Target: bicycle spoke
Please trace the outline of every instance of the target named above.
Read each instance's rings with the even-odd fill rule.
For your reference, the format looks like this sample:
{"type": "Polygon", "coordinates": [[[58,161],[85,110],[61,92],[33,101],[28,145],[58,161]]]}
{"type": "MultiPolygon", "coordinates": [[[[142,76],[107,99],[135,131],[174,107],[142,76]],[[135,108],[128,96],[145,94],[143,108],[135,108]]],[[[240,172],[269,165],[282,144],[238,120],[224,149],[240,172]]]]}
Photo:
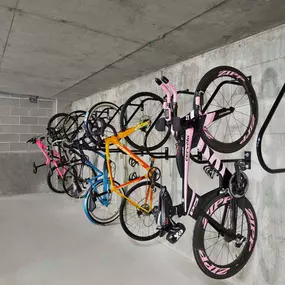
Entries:
{"type": "Polygon", "coordinates": [[[229,121],[227,117],[225,117],[227,121],[227,127],[229,130],[231,137],[233,143],[233,139],[231,131],[229,126],[229,122],[230,118],[229,121]]]}
{"type": "Polygon", "coordinates": [[[245,93],[242,97],[242,98],[232,107],[237,108],[236,105],[248,94],[245,93]]]}
{"type": "Polygon", "coordinates": [[[218,238],[218,234],[217,236],[205,239],[204,240],[204,241],[216,238],[218,238]]]}
{"type": "MultiPolygon", "coordinates": [[[[222,92],[221,91],[221,87],[218,92],[222,95],[224,101],[226,102],[227,106],[229,106],[229,104],[225,97],[224,93],[222,92]]],[[[216,87],[217,87],[216,83],[214,82],[216,81],[212,81],[215,83],[216,87]]],[[[223,77],[220,78],[223,82],[222,78],[223,77]]]]}
{"type": "Polygon", "coordinates": [[[251,116],[243,112],[239,111],[235,109],[235,112],[237,112],[247,116],[249,117],[251,116]]]}
{"type": "Polygon", "coordinates": [[[221,239],[214,244],[206,248],[205,251],[213,246],[214,246],[223,240],[224,239],[221,239]]]}
{"type": "MultiPolygon", "coordinates": [[[[224,107],[220,105],[219,102],[217,102],[215,98],[212,99],[218,104],[220,108],[222,108],[224,107]]],[[[206,91],[210,96],[211,99],[212,93],[211,95],[207,89],[206,91]]]]}
{"type": "MultiPolygon", "coordinates": [[[[246,129],[248,127],[246,126],[242,123],[242,122],[235,118],[235,120],[242,124],[244,126],[245,126],[246,129]]],[[[232,117],[232,114],[231,115],[232,117]]]]}
{"type": "Polygon", "coordinates": [[[214,138],[216,135],[222,120],[220,118],[218,125],[218,126],[215,133],[214,138]]]}
{"type": "Polygon", "coordinates": [[[239,124],[238,126],[237,120],[234,115],[235,114],[231,114],[233,118],[234,118],[239,131],[241,137],[242,133],[240,131],[239,124]]]}
{"type": "Polygon", "coordinates": [[[216,258],[214,262],[215,264],[216,262],[216,261],[220,254],[225,244],[226,243],[224,243],[216,258]]]}

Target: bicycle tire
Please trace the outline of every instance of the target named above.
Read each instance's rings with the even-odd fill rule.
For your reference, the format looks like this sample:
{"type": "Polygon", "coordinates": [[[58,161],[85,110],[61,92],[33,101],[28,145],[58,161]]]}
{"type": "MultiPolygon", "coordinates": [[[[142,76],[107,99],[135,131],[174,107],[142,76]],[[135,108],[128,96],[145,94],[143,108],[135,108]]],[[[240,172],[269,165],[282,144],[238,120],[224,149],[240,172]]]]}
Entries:
{"type": "MultiPolygon", "coordinates": [[[[105,219],[105,220],[99,218],[94,215],[93,212],[97,207],[97,205],[91,212],[92,204],[94,201],[90,199],[92,199],[91,192],[94,190],[90,187],[84,200],[84,211],[88,219],[93,223],[101,225],[105,225],[110,223],[116,220],[119,216],[120,202],[118,208],[115,215],[111,216],[109,219],[105,219]]],[[[123,199],[117,193],[113,192],[109,194],[113,196],[111,197],[116,197],[121,200],[123,199]]],[[[95,187],[98,188],[98,186],[102,185],[103,183],[103,178],[96,183],[95,187]]],[[[124,196],[125,192],[123,188],[120,188],[119,190],[124,196]]],[[[114,184],[118,186],[120,185],[118,182],[114,181],[114,184]]],[[[98,200],[97,198],[96,203],[98,200]]]]}
{"type": "Polygon", "coordinates": [[[49,144],[58,139],[62,139],[64,134],[63,131],[63,126],[60,126],[60,124],[63,124],[65,119],[68,114],[66,113],[58,113],[54,115],[53,115],[48,122],[47,127],[48,136],[47,139],[49,144]],[[53,122],[60,117],[62,117],[62,118],[56,126],[58,127],[59,124],[59,126],[58,130],[52,131],[55,127],[52,127],[53,122]]]}
{"type": "Polygon", "coordinates": [[[86,133],[84,132],[79,138],[78,136],[80,131],[82,130],[83,122],[85,115],[86,112],[82,110],[78,110],[72,112],[65,117],[63,124],[63,129],[64,137],[70,141],[72,141],[75,139],[79,139],[86,133]],[[80,118],[83,118],[81,125],[79,122],[80,118]],[[71,129],[73,127],[76,129],[71,129]]]}
{"type": "Polygon", "coordinates": [[[87,193],[88,190],[84,191],[83,190],[82,188],[84,188],[83,183],[89,184],[87,183],[86,178],[84,179],[79,177],[78,172],[76,169],[76,166],[83,167],[87,167],[92,174],[92,177],[96,177],[97,174],[96,173],[94,169],[90,166],[86,164],[75,164],[68,168],[68,169],[64,175],[63,180],[63,187],[66,194],[71,197],[76,199],[80,199],[85,197],[87,193]],[[67,176],[70,175],[76,179],[75,184],[75,185],[77,192],[78,195],[74,195],[76,194],[76,191],[72,191],[71,187],[75,188],[73,183],[72,186],[68,186],[66,185],[67,181],[67,176]],[[82,193],[81,194],[81,195],[78,194],[82,193]]]}
{"type": "Polygon", "coordinates": [[[107,127],[104,131],[104,133],[100,140],[99,140],[92,135],[92,121],[94,118],[94,112],[100,108],[105,108],[103,109],[106,113],[107,110],[113,110],[114,114],[110,118],[103,116],[106,114],[101,112],[98,114],[99,118],[105,119],[104,120],[107,125],[109,124],[113,127],[114,127],[116,131],[119,131],[119,127],[120,127],[119,123],[120,122],[116,123],[116,116],[119,116],[119,110],[120,108],[115,104],[111,102],[103,101],[92,106],[88,112],[88,115],[86,121],[86,126],[85,130],[89,139],[95,144],[100,146],[101,148],[105,148],[104,138],[114,135],[114,133],[112,129],[107,127]]]}
{"type": "MultiPolygon", "coordinates": [[[[120,209],[120,219],[121,225],[126,234],[130,237],[135,240],[142,241],[148,241],[153,239],[159,236],[160,233],[157,229],[156,232],[150,235],[146,236],[139,236],[135,234],[128,228],[127,224],[128,218],[126,221],[125,217],[124,212],[127,205],[130,205],[130,207],[134,208],[138,215],[139,215],[139,210],[138,210],[125,199],[122,202],[120,209]]],[[[125,196],[128,197],[135,191],[140,187],[143,186],[150,185],[150,181],[143,181],[136,184],[127,192],[125,196]]],[[[159,183],[155,183],[155,186],[161,189],[161,185],[159,183]]],[[[155,220],[153,216],[153,220],[155,224],[155,220]]],[[[157,202],[157,204],[159,199],[158,197],[157,202]]],[[[159,194],[159,191],[156,193],[159,194]]],[[[152,224],[152,225],[157,226],[153,224],[152,224]]]]}
{"type": "MultiPolygon", "coordinates": [[[[120,118],[120,126],[122,131],[124,131],[130,127],[134,126],[136,124],[134,123],[131,124],[126,122],[127,118],[128,109],[129,107],[129,110],[132,105],[132,101],[133,101],[141,97],[147,97],[151,98],[149,100],[157,101],[161,103],[161,108],[157,111],[157,115],[161,109],[162,111],[163,100],[161,97],[153,93],[149,92],[139,92],[130,97],[125,103],[122,108],[120,118]]],[[[169,137],[171,133],[171,129],[169,128],[164,132],[157,132],[154,127],[149,135],[149,136],[153,133],[163,136],[161,140],[160,138],[158,143],[152,146],[150,146],[146,148],[144,145],[144,139],[141,140],[140,144],[137,143],[139,142],[134,142],[134,138],[133,137],[133,139],[129,136],[125,138],[128,143],[133,147],[137,149],[142,151],[146,150],[151,151],[155,150],[161,147],[165,144],[169,137]]],[[[141,117],[140,121],[143,121],[145,119],[150,119],[150,115],[148,114],[143,114],[141,117]]],[[[153,116],[151,121],[153,122],[158,116],[159,115],[155,116],[157,117],[153,116]]],[[[143,130],[137,130],[137,132],[141,132],[143,130]]],[[[134,132],[134,137],[137,135],[134,132]]]]}
{"type": "MultiPolygon", "coordinates": [[[[56,169],[58,167],[53,166],[53,168],[52,166],[48,172],[47,177],[47,183],[49,187],[52,191],[56,193],[61,194],[65,193],[65,190],[63,188],[59,190],[58,187],[56,187],[52,181],[52,178],[54,174],[57,174],[56,169]]],[[[58,175],[58,179],[61,181],[64,179],[59,176],[58,175]]]]}
{"type": "MultiPolygon", "coordinates": [[[[235,85],[239,86],[243,87],[248,98],[250,111],[251,113],[248,119],[248,123],[244,123],[236,119],[239,113],[246,115],[248,114],[239,111],[242,109],[237,110],[240,106],[236,107],[234,111],[230,116],[231,117],[226,116],[223,118],[215,122],[218,126],[216,132],[218,131],[220,124],[220,120],[227,123],[231,138],[233,140],[231,129],[239,130],[240,135],[231,142],[223,142],[218,139],[214,138],[213,134],[210,134],[208,128],[206,132],[202,131],[201,135],[206,144],[213,149],[222,153],[233,153],[243,148],[250,140],[256,128],[258,121],[258,103],[254,88],[247,77],[240,71],[230,66],[219,66],[212,69],[205,74],[197,85],[196,92],[202,92],[207,95],[207,89],[213,82],[217,86],[214,80],[225,77],[232,79],[232,84],[236,81],[235,85]],[[229,127],[229,123],[233,117],[236,123],[229,127]],[[239,129],[246,127],[244,131],[239,129]]],[[[213,101],[207,106],[207,102],[211,100],[206,101],[202,110],[203,114],[208,111],[213,101]]],[[[237,93],[232,95],[228,102],[222,94],[223,99],[227,104],[231,103],[233,106],[233,96],[237,96],[237,93]]],[[[243,101],[244,95],[236,104],[243,101]]],[[[215,101],[215,103],[220,105],[218,101],[215,101]]],[[[224,123],[220,126],[224,127],[224,123]]],[[[228,82],[227,79],[224,83],[228,82]]],[[[224,130],[228,128],[222,128],[224,130]]]]}
{"type": "MultiPolygon", "coordinates": [[[[193,238],[193,251],[196,262],[201,270],[209,277],[216,279],[225,279],[231,277],[236,274],[246,265],[254,250],[257,238],[258,227],[257,224],[257,218],[254,210],[249,200],[245,197],[238,199],[236,199],[238,207],[242,212],[241,217],[245,216],[246,222],[242,220],[241,223],[243,225],[247,223],[248,234],[247,234],[243,250],[239,253],[236,246],[236,252],[239,254],[236,259],[229,263],[221,265],[216,263],[218,258],[214,261],[212,261],[211,256],[213,249],[211,249],[211,253],[207,255],[207,250],[212,247],[205,248],[205,232],[210,233],[209,229],[212,229],[206,219],[201,216],[197,219],[194,229],[193,238]]],[[[204,211],[217,220],[219,215],[217,211],[223,207],[225,212],[228,207],[228,203],[232,197],[226,194],[223,194],[216,197],[205,206],[204,211]]],[[[225,244],[228,244],[228,252],[231,245],[224,240],[225,244]]],[[[223,238],[219,240],[221,236],[218,237],[217,245],[223,238]]],[[[214,233],[217,233],[213,228],[214,233]]],[[[208,241],[212,239],[209,237],[208,241]]],[[[223,258],[223,251],[221,255],[223,258]]],[[[238,229],[243,227],[240,226],[238,229]]],[[[217,237],[212,237],[213,239],[217,237]]]]}

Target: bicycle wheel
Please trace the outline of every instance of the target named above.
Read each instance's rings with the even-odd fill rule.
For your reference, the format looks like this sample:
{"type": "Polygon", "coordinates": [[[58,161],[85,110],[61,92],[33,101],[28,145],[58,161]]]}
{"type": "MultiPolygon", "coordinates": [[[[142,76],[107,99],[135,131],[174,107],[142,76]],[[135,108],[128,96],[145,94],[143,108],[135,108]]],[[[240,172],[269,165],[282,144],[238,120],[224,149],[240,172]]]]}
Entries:
{"type": "Polygon", "coordinates": [[[236,201],[237,205],[236,228],[238,237],[234,240],[232,240],[228,237],[224,237],[217,232],[207,221],[207,219],[201,216],[197,219],[194,230],[193,239],[193,249],[195,260],[202,271],[208,276],[215,279],[223,279],[231,277],[240,271],[246,264],[253,252],[257,238],[257,218],[254,210],[250,202],[246,197],[238,199],[232,200],[232,197],[227,195],[219,195],[208,204],[204,210],[206,212],[220,224],[223,224],[227,229],[231,229],[232,225],[230,217],[232,213],[230,206],[231,201],[236,201]]]}
{"type": "Polygon", "coordinates": [[[87,193],[89,186],[89,180],[97,175],[94,169],[88,165],[86,164],[75,164],[70,167],[66,172],[63,178],[63,187],[65,191],[70,197],[79,199],[85,197],[87,193]]]}
{"type": "MultiPolygon", "coordinates": [[[[58,193],[65,193],[65,191],[63,187],[63,179],[58,173],[56,169],[57,169],[57,167],[53,166],[49,171],[47,175],[47,183],[49,187],[53,192],[58,193]]],[[[61,172],[62,173],[64,173],[64,168],[62,167],[58,167],[58,168],[61,172]]]]}
{"type": "MultiPolygon", "coordinates": [[[[145,135],[148,129],[155,123],[156,119],[160,118],[162,114],[163,100],[160,96],[149,92],[141,92],[132,96],[127,100],[123,106],[121,111],[120,122],[121,130],[123,131],[139,123],[149,120],[151,121],[151,126],[138,130],[126,138],[126,141],[133,147],[139,150],[145,150],[144,141],[145,135]]],[[[158,131],[153,127],[148,137],[147,147],[148,151],[152,151],[157,149],[164,145],[170,136],[171,131],[168,127],[165,131],[161,132],[158,131]]]]}
{"type": "Polygon", "coordinates": [[[64,137],[64,133],[63,129],[64,121],[66,117],[69,114],[63,113],[58,113],[51,117],[47,125],[48,136],[47,139],[49,144],[51,144],[53,141],[61,139],[64,137]]]}
{"type": "Polygon", "coordinates": [[[229,115],[224,116],[220,119],[213,122],[202,132],[202,137],[207,144],[216,151],[223,153],[231,153],[239,150],[247,144],[251,138],[257,125],[258,119],[258,103],[254,89],[249,80],[243,73],[233,67],[225,66],[220,66],[211,70],[205,74],[198,84],[196,92],[202,92],[204,97],[202,101],[202,113],[219,110],[223,108],[228,108],[233,107],[234,111],[229,115]]]}
{"type": "MultiPolygon", "coordinates": [[[[103,180],[99,180],[101,181],[96,182],[91,186],[89,191],[88,191],[84,201],[84,211],[86,215],[90,221],[96,224],[104,225],[112,222],[119,217],[119,209],[123,198],[114,192],[104,194],[96,197],[96,194],[100,194],[104,193],[104,184],[103,180]]],[[[120,193],[124,195],[124,191],[122,187],[121,189],[119,189],[120,193]]],[[[114,181],[115,186],[119,186],[120,184],[118,182],[114,181]]],[[[109,187],[111,182],[108,181],[109,187]]]]}
{"type": "MultiPolygon", "coordinates": [[[[142,211],[137,208],[124,199],[122,202],[120,210],[120,221],[123,229],[127,235],[136,240],[141,241],[146,241],[151,240],[159,236],[159,232],[156,223],[155,218],[152,212],[148,213],[142,211]]],[[[161,188],[161,184],[155,183],[156,190],[154,193],[150,186],[150,181],[144,181],[134,185],[126,194],[126,196],[138,204],[142,207],[148,210],[152,207],[158,206],[159,200],[159,193],[161,188]],[[149,189],[152,194],[152,206],[150,206],[150,202],[151,198],[146,194],[149,193],[149,189]]]]}
{"type": "Polygon", "coordinates": [[[114,135],[114,131],[107,125],[110,125],[115,128],[115,130],[119,132],[120,128],[120,109],[116,104],[109,102],[101,102],[97,104],[96,104],[89,110],[87,119],[86,124],[86,131],[91,141],[96,144],[100,143],[101,148],[105,146],[103,140],[107,137],[114,135]],[[97,123],[98,119],[103,119],[107,126],[104,130],[104,133],[100,136],[101,138],[100,142],[98,141],[97,137],[98,135],[94,133],[94,130],[97,130],[97,123]]]}
{"type": "Polygon", "coordinates": [[[85,133],[83,126],[85,115],[86,112],[81,110],[77,110],[72,112],[64,118],[63,129],[64,137],[70,141],[72,141],[75,139],[79,139],[83,137],[85,133]]]}

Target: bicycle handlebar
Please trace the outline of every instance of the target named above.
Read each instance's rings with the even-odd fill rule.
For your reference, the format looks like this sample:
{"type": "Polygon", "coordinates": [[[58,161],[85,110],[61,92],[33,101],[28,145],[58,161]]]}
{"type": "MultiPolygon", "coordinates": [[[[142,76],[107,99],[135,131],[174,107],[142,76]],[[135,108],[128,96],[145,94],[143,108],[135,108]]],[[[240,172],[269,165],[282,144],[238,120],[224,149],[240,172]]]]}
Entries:
{"type": "Polygon", "coordinates": [[[39,136],[35,136],[29,139],[26,143],[30,143],[35,144],[38,139],[42,140],[41,141],[45,139],[45,136],[37,135],[39,136]]]}
{"type": "Polygon", "coordinates": [[[184,89],[186,90],[181,90],[177,91],[177,94],[184,94],[195,95],[195,92],[189,91],[189,89],[184,89]]]}

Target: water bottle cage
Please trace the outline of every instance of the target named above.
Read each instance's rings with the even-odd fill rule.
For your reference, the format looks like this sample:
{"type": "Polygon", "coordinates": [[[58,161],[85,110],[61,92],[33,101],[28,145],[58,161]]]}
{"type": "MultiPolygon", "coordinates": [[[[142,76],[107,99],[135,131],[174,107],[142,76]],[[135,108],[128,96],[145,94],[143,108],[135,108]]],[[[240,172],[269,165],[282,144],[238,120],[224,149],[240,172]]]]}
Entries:
{"type": "Polygon", "coordinates": [[[134,172],[129,175],[129,179],[130,181],[135,179],[139,177],[138,176],[136,172],[134,172]]]}
{"type": "Polygon", "coordinates": [[[210,165],[207,165],[203,167],[204,172],[208,175],[208,177],[212,179],[216,176],[218,176],[218,172],[214,167],[210,165]]]}
{"type": "Polygon", "coordinates": [[[132,158],[130,156],[129,161],[129,165],[132,167],[134,167],[138,165],[138,162],[132,158]]]}

